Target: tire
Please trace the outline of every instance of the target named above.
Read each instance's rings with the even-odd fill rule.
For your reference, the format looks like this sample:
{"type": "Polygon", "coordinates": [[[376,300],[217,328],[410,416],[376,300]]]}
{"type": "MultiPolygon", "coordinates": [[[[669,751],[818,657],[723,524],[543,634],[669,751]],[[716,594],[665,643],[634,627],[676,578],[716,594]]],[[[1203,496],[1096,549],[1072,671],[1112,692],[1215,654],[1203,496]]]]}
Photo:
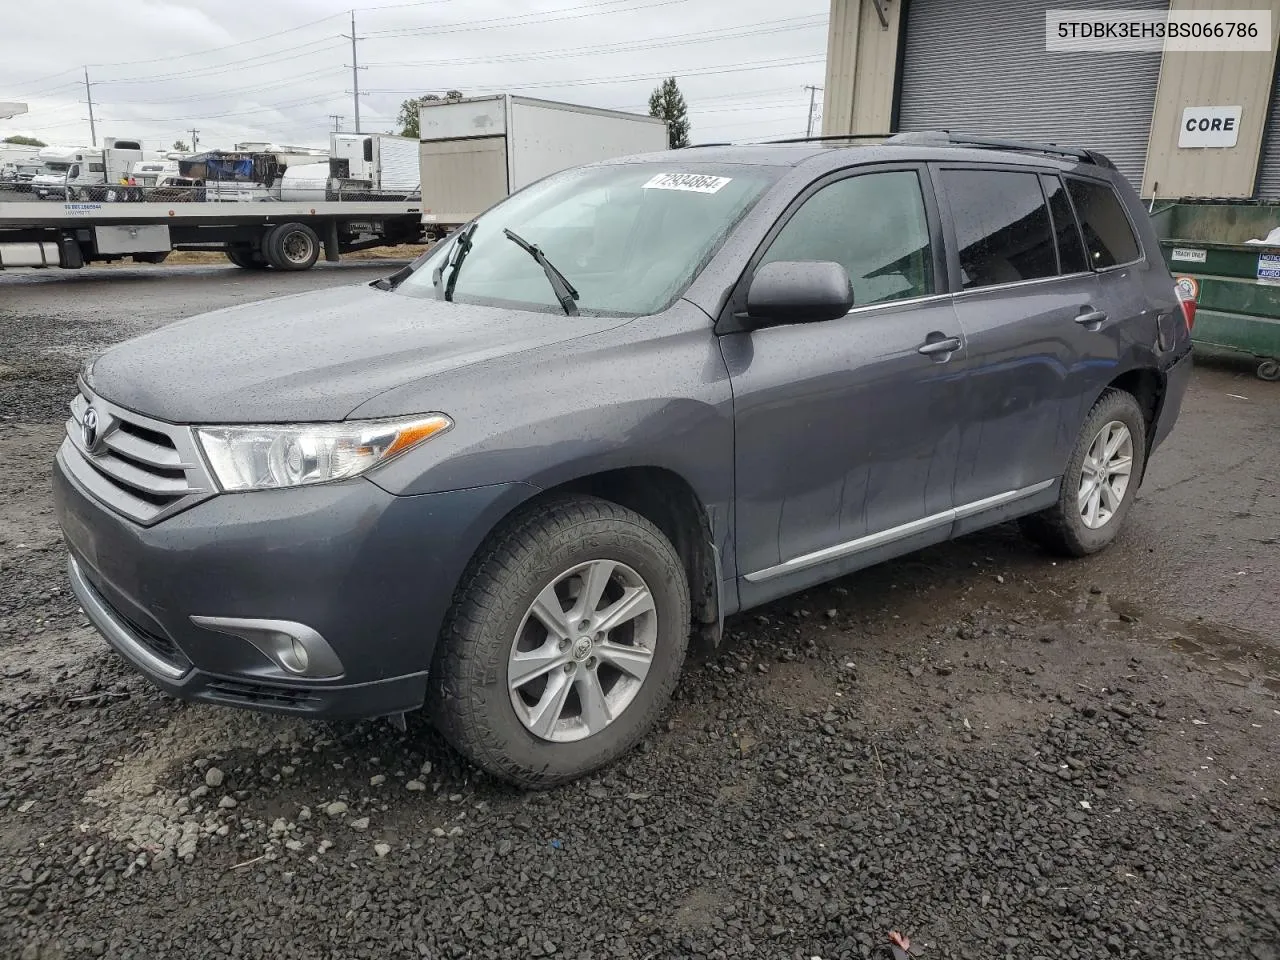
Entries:
{"type": "Polygon", "coordinates": [[[1260,362],[1256,370],[1257,377],[1265,381],[1280,381],[1280,360],[1272,359],[1266,359],[1260,362]]]}
{"type": "Polygon", "coordinates": [[[439,640],[429,677],[428,708],[438,729],[457,750],[493,776],[524,787],[545,788],[572,780],[622,757],[653,727],[674,688],[684,659],[690,632],[690,597],[684,568],[673,546],[652,523],[635,512],[600,498],[577,496],[540,503],[505,523],[479,550],[464,575],[439,640]],[[605,613],[638,584],[648,588],[653,607],[600,636],[569,623],[577,637],[557,642],[532,609],[536,598],[550,596],[563,613],[591,616],[574,610],[588,574],[611,569],[596,612],[605,613]],[[551,696],[557,683],[567,688],[553,727],[536,734],[530,723],[534,705],[551,696]],[[513,656],[533,651],[530,661],[555,665],[512,690],[508,684],[513,656]],[[640,681],[611,663],[621,647],[651,651],[646,672],[640,681]],[[615,716],[592,711],[599,726],[594,731],[581,693],[594,689],[608,700],[615,716]]]}
{"type": "Polygon", "coordinates": [[[308,225],[297,223],[287,223],[276,227],[268,233],[263,242],[263,251],[268,263],[276,269],[284,271],[303,271],[311,268],[317,260],[322,247],[318,235],[308,225]]]}
{"type": "Polygon", "coordinates": [[[261,270],[266,269],[268,265],[259,252],[247,247],[228,247],[225,252],[229,261],[240,268],[254,270],[261,270]]]}
{"type": "MultiPolygon", "coordinates": [[[[1058,501],[1054,506],[1020,520],[1024,533],[1051,552],[1072,557],[1081,557],[1101,551],[1116,538],[1133,503],[1145,468],[1147,425],[1142,411],[1132,394],[1109,388],[1093,406],[1081,430],[1064,474],[1058,501]],[[1100,487],[1092,526],[1088,518],[1088,500],[1082,500],[1086,463],[1103,430],[1118,424],[1128,431],[1128,477],[1117,497],[1103,496],[1108,488],[1115,493],[1120,473],[1108,470],[1107,482],[1100,487]]],[[[1123,461],[1124,443],[1110,466],[1119,467],[1123,461]]],[[[1121,431],[1112,428],[1109,438],[1121,437],[1121,431]]]]}

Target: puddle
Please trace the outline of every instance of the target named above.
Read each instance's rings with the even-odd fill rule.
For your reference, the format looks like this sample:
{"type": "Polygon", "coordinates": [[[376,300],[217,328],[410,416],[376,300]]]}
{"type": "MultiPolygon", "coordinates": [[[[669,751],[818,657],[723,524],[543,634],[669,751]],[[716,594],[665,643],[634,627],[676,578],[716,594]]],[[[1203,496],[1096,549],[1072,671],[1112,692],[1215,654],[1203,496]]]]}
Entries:
{"type": "Polygon", "coordinates": [[[1186,655],[1196,664],[1227,683],[1280,697],[1280,642],[1269,643],[1243,630],[1201,620],[1187,620],[1150,613],[1130,601],[1114,599],[1109,601],[1110,609],[1121,619],[1103,622],[1106,629],[1134,628],[1143,640],[1161,644],[1186,655]]]}

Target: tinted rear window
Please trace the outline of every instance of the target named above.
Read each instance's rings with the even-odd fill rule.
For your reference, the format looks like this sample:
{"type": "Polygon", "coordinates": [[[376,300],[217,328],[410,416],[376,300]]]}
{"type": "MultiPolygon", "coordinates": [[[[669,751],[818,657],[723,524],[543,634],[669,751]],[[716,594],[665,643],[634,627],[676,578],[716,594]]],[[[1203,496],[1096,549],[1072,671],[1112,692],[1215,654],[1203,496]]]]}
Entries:
{"type": "Polygon", "coordinates": [[[963,288],[967,289],[1057,276],[1058,269],[1051,221],[1036,173],[976,170],[943,170],[942,177],[955,228],[963,288]]]}
{"type": "Polygon", "coordinates": [[[1111,186],[1095,182],[1068,178],[1067,185],[1082,230],[1090,264],[1095,270],[1139,260],[1140,251],[1130,223],[1121,203],[1111,186]]]}

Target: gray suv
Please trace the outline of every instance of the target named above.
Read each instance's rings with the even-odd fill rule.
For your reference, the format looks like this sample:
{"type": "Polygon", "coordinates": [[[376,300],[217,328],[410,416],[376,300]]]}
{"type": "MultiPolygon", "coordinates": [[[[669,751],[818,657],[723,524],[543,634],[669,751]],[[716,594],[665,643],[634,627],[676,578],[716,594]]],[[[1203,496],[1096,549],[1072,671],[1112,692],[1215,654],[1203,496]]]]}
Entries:
{"type": "Polygon", "coordinates": [[[1047,548],[1080,557],[1112,542],[1131,507],[1149,455],[1172,429],[1190,372],[1192,304],[1181,301],[1136,193],[1103,156],[1049,146],[915,133],[872,145],[805,143],[704,147],[604,162],[548,177],[495,206],[397,274],[377,283],[290,296],[192,317],[110,349],[84,369],[53,478],[73,588],[87,615],[118,652],[162,689],[188,699],[315,717],[391,716],[425,705],[448,740],[486,772],[528,786],[558,784],[617,758],[650,729],[675,686],[692,632],[718,640],[724,617],[910,551],[1015,517],[1047,548]]]}

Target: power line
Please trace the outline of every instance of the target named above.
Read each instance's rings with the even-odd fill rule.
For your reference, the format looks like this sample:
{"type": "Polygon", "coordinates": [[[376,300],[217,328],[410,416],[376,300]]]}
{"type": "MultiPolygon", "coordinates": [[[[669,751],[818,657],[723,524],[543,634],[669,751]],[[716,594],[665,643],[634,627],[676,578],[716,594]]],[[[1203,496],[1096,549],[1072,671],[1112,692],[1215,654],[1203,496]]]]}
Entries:
{"type": "Polygon", "coordinates": [[[230,72],[242,72],[246,65],[258,60],[262,63],[254,63],[252,69],[293,60],[334,49],[343,45],[339,41],[339,34],[287,48],[268,54],[261,54],[236,61],[229,61],[216,67],[200,68],[168,74],[163,74],[122,78],[100,81],[116,85],[123,84],[150,83],[175,79],[199,79],[230,72]],[[300,49],[304,47],[316,47],[321,44],[328,44],[323,46],[287,57],[279,57],[279,53],[300,49]]]}
{"type": "Polygon", "coordinates": [[[719,29],[652,37],[588,46],[542,51],[531,54],[515,54],[448,60],[440,59],[417,61],[383,61],[368,63],[372,67],[463,66],[468,65],[513,62],[548,59],[558,59],[570,56],[629,52],[659,47],[688,45],[757,36],[827,25],[827,17],[824,13],[815,20],[812,16],[788,18],[719,29]],[[804,23],[792,23],[797,20],[811,21],[804,23]]]}
{"type": "MultiPolygon", "coordinates": [[[[682,77],[712,75],[770,69],[776,69],[813,64],[825,60],[825,54],[806,57],[741,62],[736,65],[719,65],[714,67],[677,70],[666,68],[648,73],[625,76],[614,76],[567,80],[543,81],[519,84],[507,84],[500,86],[479,86],[470,88],[478,92],[511,91],[526,89],[650,81],[675,74],[682,77]]],[[[415,94],[419,89],[377,89],[365,91],[371,94],[394,95],[415,94]]],[[[431,89],[434,85],[424,83],[420,89],[431,89]]]]}
{"type": "Polygon", "coordinates": [[[429,34],[433,35],[555,22],[598,16],[634,12],[688,2],[688,0],[660,0],[617,9],[602,9],[606,7],[615,7],[633,0],[606,0],[601,3],[558,8],[546,11],[493,18],[488,18],[422,27],[399,28],[371,32],[368,37],[375,39],[429,34]],[[564,16],[546,16],[573,10],[586,11],[564,16]]]}
{"type": "Polygon", "coordinates": [[[310,81],[328,75],[336,75],[343,72],[339,67],[329,67],[281,80],[275,80],[238,88],[221,89],[212,94],[197,94],[175,97],[149,97],[141,99],[120,98],[112,95],[110,101],[102,104],[110,106],[128,104],[169,104],[225,98],[289,86],[310,81]]]}

